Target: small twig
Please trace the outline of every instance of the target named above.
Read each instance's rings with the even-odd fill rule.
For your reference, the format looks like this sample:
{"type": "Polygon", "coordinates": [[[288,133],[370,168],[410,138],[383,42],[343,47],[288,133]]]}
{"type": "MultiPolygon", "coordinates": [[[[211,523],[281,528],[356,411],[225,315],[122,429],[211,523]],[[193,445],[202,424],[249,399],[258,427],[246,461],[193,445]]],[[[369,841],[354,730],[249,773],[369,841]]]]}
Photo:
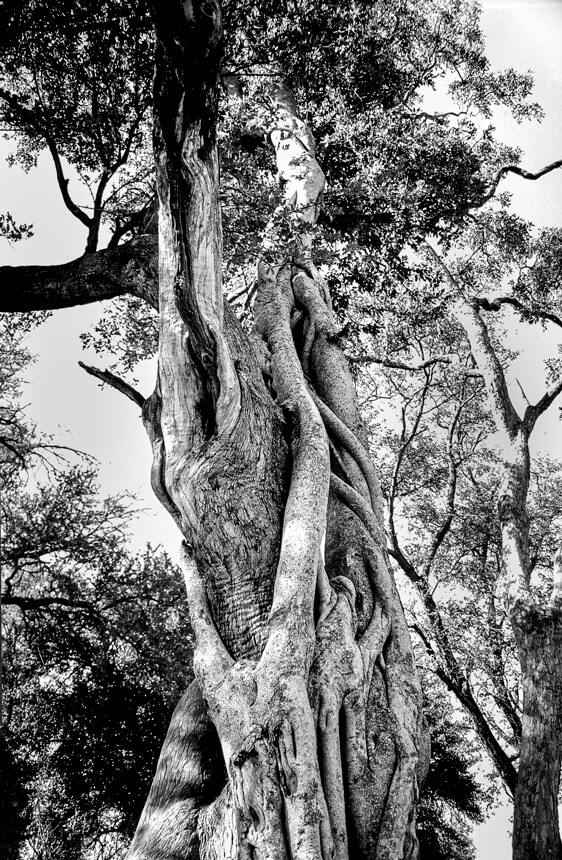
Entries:
{"type": "Polygon", "coordinates": [[[519,388],[523,398],[528,406],[529,404],[530,406],[530,401],[529,401],[525,391],[519,379],[515,380],[519,388]]]}

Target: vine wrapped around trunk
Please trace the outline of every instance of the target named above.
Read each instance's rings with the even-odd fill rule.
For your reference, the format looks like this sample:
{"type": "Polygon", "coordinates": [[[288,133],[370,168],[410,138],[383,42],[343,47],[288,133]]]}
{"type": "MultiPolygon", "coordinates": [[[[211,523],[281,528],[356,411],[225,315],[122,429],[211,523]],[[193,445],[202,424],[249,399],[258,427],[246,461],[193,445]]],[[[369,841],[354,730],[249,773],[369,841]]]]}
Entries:
{"type": "Polygon", "coordinates": [[[183,534],[185,578],[194,633],[196,681],[178,705],[128,858],[295,858],[299,860],[416,858],[415,802],[428,757],[421,712],[421,695],[401,604],[387,563],[380,490],[368,456],[352,380],[333,331],[328,290],[312,263],[312,234],[325,186],[310,130],[299,117],[291,92],[279,81],[273,89],[270,133],[285,194],[283,205],[298,221],[291,247],[268,249],[268,261],[260,263],[254,323],[263,348],[256,351],[222,298],[217,156],[215,144],[216,82],[220,60],[221,20],[218,2],[154,5],[157,46],[155,89],[155,142],[160,208],[160,338],[158,383],[143,412],[154,452],[153,487],[183,534]]]}

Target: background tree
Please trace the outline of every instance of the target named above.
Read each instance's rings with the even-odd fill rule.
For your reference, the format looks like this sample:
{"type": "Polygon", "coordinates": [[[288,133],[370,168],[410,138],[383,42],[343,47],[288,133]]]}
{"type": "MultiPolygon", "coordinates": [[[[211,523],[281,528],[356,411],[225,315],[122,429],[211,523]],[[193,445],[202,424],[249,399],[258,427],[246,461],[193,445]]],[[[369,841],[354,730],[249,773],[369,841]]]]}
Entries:
{"type": "MultiPolygon", "coordinates": [[[[513,307],[524,325],[544,325],[554,340],[559,323],[553,302],[558,290],[556,279],[545,275],[556,256],[556,233],[550,230],[533,241],[528,225],[499,211],[473,215],[467,231],[458,236],[456,279],[444,268],[447,289],[433,294],[433,318],[419,319],[411,342],[403,344],[399,358],[391,355],[377,359],[387,376],[371,371],[378,396],[390,390],[398,401],[397,431],[388,435],[387,444],[396,451],[392,466],[387,465],[385,483],[389,499],[391,552],[419,595],[421,605],[414,626],[436,672],[469,713],[508,790],[515,796],[514,856],[543,856],[546,851],[560,851],[556,814],[559,768],[517,763],[520,749],[528,762],[557,730],[556,692],[541,728],[527,715],[536,711],[528,692],[520,702],[519,684],[526,688],[529,659],[522,647],[515,653],[518,619],[513,614],[513,565],[509,559],[510,538],[518,533],[526,579],[523,601],[548,619],[543,624],[556,626],[555,595],[560,512],[556,499],[560,468],[548,461],[536,463],[534,480],[541,499],[527,496],[532,473],[528,438],[536,422],[561,391],[558,360],[546,362],[550,384],[534,406],[525,399],[519,414],[514,407],[513,387],[508,389],[505,369],[511,358],[504,329],[484,313],[513,307]],[[493,385],[499,385],[515,426],[523,427],[517,466],[510,432],[497,413],[498,391],[493,385]],[[520,489],[516,507],[504,501],[512,486],[520,489]],[[510,537],[506,509],[519,519],[510,537]],[[545,822],[539,828],[531,826],[531,820],[545,822]]],[[[553,679],[544,682],[544,695],[550,698],[553,679]]],[[[543,652],[541,643],[528,644],[536,655],[543,652]]],[[[397,310],[391,327],[403,319],[403,311],[397,310]]],[[[383,464],[388,447],[378,453],[383,464]]],[[[542,682],[533,688],[538,697],[542,682]]]]}
{"type": "Polygon", "coordinates": [[[450,710],[450,701],[426,678],[424,705],[431,733],[432,759],[418,809],[418,832],[421,860],[426,857],[467,860],[476,856],[470,837],[471,825],[484,821],[486,808],[490,801],[490,795],[483,787],[482,780],[475,776],[475,769],[479,761],[479,750],[469,739],[469,729],[466,723],[450,710]]]}
{"type": "Polygon", "coordinates": [[[61,474],[56,487],[44,484],[32,492],[16,478],[4,486],[2,498],[3,547],[4,725],[5,755],[10,757],[16,791],[3,805],[3,820],[12,836],[11,856],[18,857],[18,843],[23,843],[22,855],[40,858],[85,856],[94,851],[107,858],[122,852],[137,823],[172,708],[190,679],[191,635],[185,619],[185,600],[180,574],[164,554],[148,547],[142,555],[132,556],[122,547],[131,510],[125,499],[99,500],[92,470],[74,469],[61,474]]]}

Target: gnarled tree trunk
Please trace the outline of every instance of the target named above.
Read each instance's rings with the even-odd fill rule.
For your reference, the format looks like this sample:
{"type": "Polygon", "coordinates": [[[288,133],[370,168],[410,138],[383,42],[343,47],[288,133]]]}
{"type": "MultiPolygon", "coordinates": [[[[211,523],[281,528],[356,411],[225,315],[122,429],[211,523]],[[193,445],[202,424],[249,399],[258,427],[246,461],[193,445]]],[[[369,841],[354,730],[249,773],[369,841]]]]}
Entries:
{"type": "Polygon", "coordinates": [[[217,2],[174,3],[154,4],[157,50],[155,86],[155,141],[160,209],[160,339],[158,384],[143,413],[154,451],[153,487],[183,534],[185,576],[195,642],[195,681],[176,709],[147,803],[127,858],[156,858],[361,858],[394,860],[416,857],[415,802],[429,753],[421,716],[421,696],[402,608],[388,565],[379,486],[368,457],[353,384],[332,327],[329,293],[312,262],[311,234],[323,190],[323,176],[314,156],[314,141],[281,80],[272,90],[272,139],[285,192],[284,206],[296,213],[299,224],[290,247],[275,249],[259,267],[254,340],[244,333],[222,296],[218,160],[214,138],[221,37],[220,7],[217,2]]]}

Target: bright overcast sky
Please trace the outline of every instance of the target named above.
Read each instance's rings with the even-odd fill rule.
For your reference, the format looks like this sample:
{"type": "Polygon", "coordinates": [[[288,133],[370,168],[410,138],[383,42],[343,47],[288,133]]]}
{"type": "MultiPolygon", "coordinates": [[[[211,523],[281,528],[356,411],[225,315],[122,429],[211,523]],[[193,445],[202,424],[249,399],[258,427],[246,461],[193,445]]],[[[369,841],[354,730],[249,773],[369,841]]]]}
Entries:
{"type": "MultiPolygon", "coordinates": [[[[84,355],[77,335],[88,328],[100,312],[93,308],[62,310],[33,337],[32,350],[41,356],[28,375],[25,399],[30,404],[29,411],[43,433],[52,433],[60,443],[73,445],[98,457],[101,465],[100,475],[104,492],[116,492],[126,488],[142,493],[142,503],[154,510],[143,515],[137,531],[137,540],[163,544],[174,555],[180,536],[168,516],[153,502],[148,484],[151,456],[137,407],[112,389],[100,390],[98,384],[78,367],[78,359],[105,366],[96,355],[84,355]]],[[[543,123],[518,125],[500,115],[495,118],[503,139],[523,149],[522,167],[534,171],[562,156],[562,1],[512,0],[505,2],[483,1],[482,5],[489,60],[496,69],[512,67],[521,72],[532,70],[535,75],[535,98],[546,110],[543,123]]],[[[44,155],[37,169],[26,176],[18,169],[0,164],[0,211],[10,211],[17,222],[33,222],[35,238],[10,247],[4,242],[0,248],[0,264],[38,263],[61,263],[82,253],[85,229],[65,210],[56,187],[52,166],[44,155]]],[[[560,169],[536,182],[527,182],[512,176],[501,185],[513,193],[513,209],[540,226],[561,224],[562,176],[560,169]]],[[[477,829],[478,860],[497,860],[511,855],[507,835],[507,816],[505,809],[489,824],[477,829]]],[[[559,439],[558,409],[554,407],[538,431],[559,439]]],[[[139,387],[145,395],[150,394],[154,377],[153,367],[143,370],[139,387]]],[[[535,372],[525,359],[516,375],[525,384],[535,372]]],[[[534,352],[532,343],[522,344],[534,352]]],[[[540,336],[538,327],[533,337],[540,336]]]]}

